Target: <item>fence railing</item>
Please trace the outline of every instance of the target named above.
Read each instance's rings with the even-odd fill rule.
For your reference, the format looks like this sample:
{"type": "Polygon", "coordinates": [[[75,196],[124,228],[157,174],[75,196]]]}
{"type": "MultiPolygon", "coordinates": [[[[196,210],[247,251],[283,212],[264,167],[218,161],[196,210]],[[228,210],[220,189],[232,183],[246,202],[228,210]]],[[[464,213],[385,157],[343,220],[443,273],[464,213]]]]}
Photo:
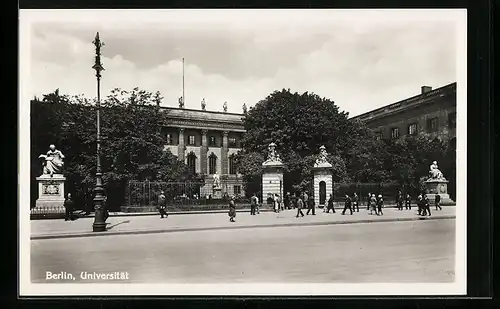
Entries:
{"type": "MultiPolygon", "coordinates": [[[[202,182],[189,181],[185,182],[161,182],[139,181],[130,181],[127,186],[125,203],[129,206],[156,206],[158,201],[158,197],[161,191],[163,191],[168,204],[183,205],[212,205],[227,204],[228,193],[222,193],[221,197],[216,198],[210,194],[206,194],[207,190],[205,186],[211,186],[202,182]]],[[[239,203],[247,201],[242,197],[237,195],[236,199],[239,203]]],[[[223,180],[221,182],[221,188],[227,187],[223,180]]]]}

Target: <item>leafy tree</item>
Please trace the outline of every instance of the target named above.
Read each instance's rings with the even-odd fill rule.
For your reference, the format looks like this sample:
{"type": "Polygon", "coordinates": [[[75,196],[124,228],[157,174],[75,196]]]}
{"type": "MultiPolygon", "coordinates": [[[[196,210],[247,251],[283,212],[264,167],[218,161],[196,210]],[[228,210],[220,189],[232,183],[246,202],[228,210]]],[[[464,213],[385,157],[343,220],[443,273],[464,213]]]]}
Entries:
{"type": "MultiPolygon", "coordinates": [[[[146,91],[135,88],[131,92],[115,88],[101,103],[101,163],[106,191],[110,208],[118,208],[123,202],[126,184],[130,180],[168,181],[199,178],[199,176],[190,174],[186,166],[167,150],[163,150],[165,143],[163,129],[167,122],[166,111],[158,107],[162,97],[158,91],[155,95],[146,91]]],[[[66,156],[64,173],[67,178],[67,191],[73,193],[80,203],[92,204],[92,192],[95,182],[96,160],[96,105],[86,98],[61,95],[57,89],[55,92],[44,96],[42,100],[32,100],[31,105],[32,109],[31,118],[32,153],[37,154],[46,152],[49,144],[54,143],[66,156]]],[[[32,179],[41,174],[41,164],[35,158],[32,162],[32,179]]],[[[32,202],[37,199],[36,181],[35,188],[32,192],[32,202]]]]}
{"type": "MultiPolygon", "coordinates": [[[[311,187],[312,168],[320,145],[325,145],[328,152],[335,156],[337,163],[334,168],[344,169],[336,173],[345,177],[345,161],[339,157],[349,144],[349,134],[352,130],[352,126],[347,117],[347,113],[340,112],[337,106],[330,100],[308,92],[301,94],[284,89],[270,94],[266,99],[259,102],[249,110],[244,119],[244,125],[247,132],[242,141],[242,157],[249,156],[256,153],[267,156],[267,147],[273,141],[277,146],[277,150],[285,163],[284,182],[284,191],[302,190],[311,187]]],[[[239,164],[239,168],[245,176],[245,168],[239,164]]],[[[261,182],[254,173],[251,179],[261,182]]],[[[239,162],[247,162],[242,158],[239,162]]]]}

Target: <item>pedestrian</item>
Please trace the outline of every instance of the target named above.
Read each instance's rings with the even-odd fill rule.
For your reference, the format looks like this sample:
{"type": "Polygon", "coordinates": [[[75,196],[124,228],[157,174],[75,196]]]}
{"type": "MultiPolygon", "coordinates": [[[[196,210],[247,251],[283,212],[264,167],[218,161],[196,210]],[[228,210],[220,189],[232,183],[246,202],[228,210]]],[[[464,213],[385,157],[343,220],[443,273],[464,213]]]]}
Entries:
{"type": "Polygon", "coordinates": [[[372,214],[378,215],[377,208],[377,200],[375,194],[372,194],[369,200],[370,208],[370,215],[374,215],[372,214]]]}
{"type": "Polygon", "coordinates": [[[164,191],[161,191],[159,196],[158,197],[158,207],[161,218],[167,217],[168,219],[168,215],[166,209],[166,198],[164,194],[164,191]]]}
{"type": "Polygon", "coordinates": [[[351,197],[347,194],[345,196],[344,210],[343,208],[342,215],[345,215],[346,210],[348,209],[350,210],[350,214],[353,215],[352,205],[352,201],[351,197]]]}
{"type": "Polygon", "coordinates": [[[310,195],[308,201],[307,200],[308,204],[308,209],[306,213],[306,215],[309,215],[309,212],[312,211],[312,215],[315,215],[315,205],[314,196],[312,195],[310,195]]]}
{"type": "Polygon", "coordinates": [[[367,200],[367,205],[366,203],[367,209],[367,210],[371,210],[370,209],[372,194],[370,193],[368,193],[367,200]]]}
{"type": "Polygon", "coordinates": [[[335,213],[334,202],[333,196],[331,193],[328,201],[327,208],[326,212],[329,213],[330,211],[331,210],[332,210],[334,214],[335,213]]]}
{"type": "Polygon", "coordinates": [[[383,206],[383,199],[381,194],[379,194],[378,197],[377,201],[378,215],[383,215],[383,210],[382,212],[383,206]]]}
{"type": "Polygon", "coordinates": [[[354,211],[359,212],[359,198],[356,192],[355,192],[352,199],[353,209],[354,211]]]}
{"type": "Polygon", "coordinates": [[[423,209],[424,208],[423,203],[423,195],[421,194],[419,194],[417,198],[418,215],[422,215],[423,209]]]}
{"type": "Polygon", "coordinates": [[[284,198],[284,208],[287,209],[291,209],[290,202],[291,204],[290,198],[291,200],[290,194],[291,193],[287,192],[284,198]]]}
{"type": "Polygon", "coordinates": [[[260,208],[259,199],[257,195],[255,195],[256,206],[256,210],[257,214],[260,214],[260,208]]]}
{"type": "Polygon", "coordinates": [[[297,213],[296,217],[298,218],[300,213],[301,217],[304,217],[304,215],[302,211],[303,206],[304,208],[304,203],[302,199],[299,195],[300,194],[296,193],[297,207],[297,213]]]}
{"type": "Polygon", "coordinates": [[[435,202],[436,210],[437,211],[439,207],[439,210],[442,210],[442,206],[441,208],[440,203],[441,198],[439,194],[436,194],[435,198],[435,202]]]}
{"type": "Polygon", "coordinates": [[[255,215],[256,213],[256,197],[255,193],[251,196],[250,201],[250,213],[251,215],[255,215]]]}
{"type": "Polygon", "coordinates": [[[107,220],[109,216],[109,212],[107,200],[107,196],[104,196],[103,204],[104,216],[104,221],[106,221],[107,220]]]}
{"type": "Polygon", "coordinates": [[[276,213],[279,213],[280,211],[280,200],[278,194],[274,194],[274,208],[276,213]]]}
{"type": "Polygon", "coordinates": [[[428,198],[426,194],[424,194],[423,197],[422,202],[423,206],[423,210],[422,215],[425,216],[428,214],[428,216],[431,216],[431,212],[429,199],[428,198]]]}
{"type": "Polygon", "coordinates": [[[72,221],[74,220],[73,213],[74,206],[74,202],[72,199],[71,193],[69,193],[68,192],[67,197],[64,202],[65,212],[65,221],[69,221],[68,220],[72,221]]]}
{"type": "Polygon", "coordinates": [[[410,194],[407,194],[406,197],[405,202],[405,206],[406,210],[411,210],[411,198],[410,194]]]}
{"type": "Polygon", "coordinates": [[[234,196],[231,196],[229,199],[229,212],[228,214],[230,218],[230,222],[235,222],[236,213],[236,209],[234,200],[234,196]]]}
{"type": "Polygon", "coordinates": [[[398,194],[396,198],[397,208],[398,210],[402,211],[403,209],[403,197],[401,191],[398,191],[398,194]]]}

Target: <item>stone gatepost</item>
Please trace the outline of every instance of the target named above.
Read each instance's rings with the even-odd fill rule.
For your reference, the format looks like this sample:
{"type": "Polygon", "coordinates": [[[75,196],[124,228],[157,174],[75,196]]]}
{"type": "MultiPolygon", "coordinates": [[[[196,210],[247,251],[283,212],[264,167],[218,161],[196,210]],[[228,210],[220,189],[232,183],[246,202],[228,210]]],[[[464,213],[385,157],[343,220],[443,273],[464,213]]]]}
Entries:
{"type": "Polygon", "coordinates": [[[314,165],[313,170],[314,184],[313,182],[314,192],[314,197],[315,205],[319,207],[323,207],[327,204],[330,194],[332,194],[333,185],[332,166],[327,160],[327,154],[325,146],[321,146],[319,156],[314,165]]]}
{"type": "Polygon", "coordinates": [[[283,170],[284,166],[278,154],[277,155],[275,149],[276,145],[272,143],[268,147],[269,151],[268,158],[263,164],[262,189],[262,204],[266,203],[269,196],[276,194],[279,196],[281,201],[283,201],[283,170]]]}

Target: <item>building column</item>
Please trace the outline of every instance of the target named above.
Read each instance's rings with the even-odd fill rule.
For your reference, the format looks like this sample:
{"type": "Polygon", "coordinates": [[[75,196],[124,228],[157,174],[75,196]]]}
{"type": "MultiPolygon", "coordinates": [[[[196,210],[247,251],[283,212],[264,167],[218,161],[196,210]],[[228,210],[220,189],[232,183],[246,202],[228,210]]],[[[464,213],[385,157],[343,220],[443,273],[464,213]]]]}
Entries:
{"type": "Polygon", "coordinates": [[[227,175],[228,173],[228,131],[224,131],[223,134],[222,152],[221,155],[221,171],[222,175],[227,175]]]}
{"type": "Polygon", "coordinates": [[[201,147],[200,156],[200,167],[201,173],[206,175],[207,173],[207,153],[208,149],[207,136],[208,130],[205,129],[201,131],[202,133],[201,143],[202,143],[201,147]]]}
{"type": "Polygon", "coordinates": [[[178,160],[184,162],[185,160],[185,143],[184,132],[184,128],[180,128],[179,130],[179,134],[178,153],[178,160]]]}

